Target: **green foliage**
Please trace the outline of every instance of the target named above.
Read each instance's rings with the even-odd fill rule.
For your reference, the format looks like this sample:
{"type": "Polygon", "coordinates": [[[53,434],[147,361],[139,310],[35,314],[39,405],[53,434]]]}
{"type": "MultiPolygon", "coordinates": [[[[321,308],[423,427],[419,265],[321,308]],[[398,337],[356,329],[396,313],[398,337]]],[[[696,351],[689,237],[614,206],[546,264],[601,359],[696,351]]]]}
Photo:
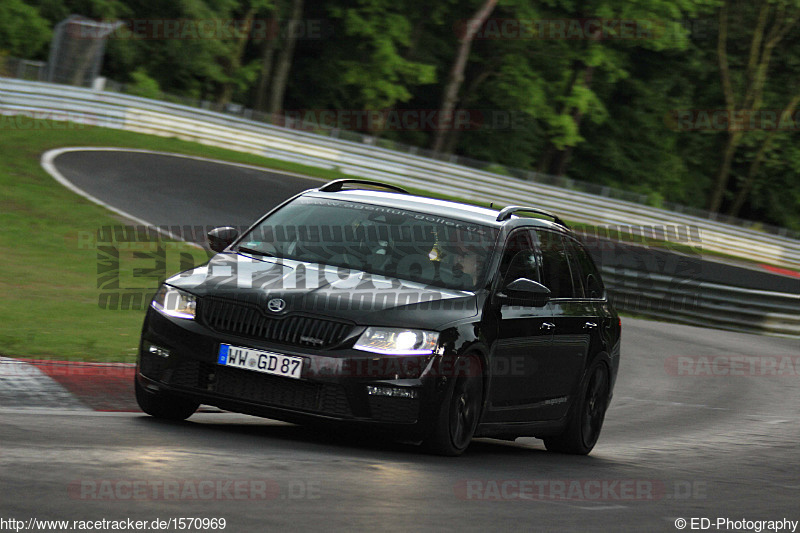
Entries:
{"type": "Polygon", "coordinates": [[[162,92],[157,81],[146,74],[143,68],[139,68],[131,74],[132,83],[128,85],[127,92],[133,95],[156,99],[162,95],[162,92]]]}
{"type": "MultiPolygon", "coordinates": [[[[0,321],[0,355],[79,360],[130,362],[134,360],[144,315],[143,309],[113,310],[100,308],[99,303],[103,291],[98,284],[98,247],[85,237],[93,235],[99,228],[125,223],[105,209],[77,195],[61,185],[45,172],[40,163],[41,154],[48,150],[65,146],[115,146],[192,155],[236,162],[313,176],[326,180],[349,177],[334,171],[314,168],[175,139],[70,123],[52,124],[52,128],[14,128],[15,117],[0,116],[3,140],[0,144],[0,223],[4,229],[0,236],[0,248],[14,251],[4,255],[0,267],[0,316],[15,318],[0,321]]],[[[206,255],[188,247],[184,250],[198,261],[206,255]]]]}
{"type": "Polygon", "coordinates": [[[51,31],[47,22],[40,14],[36,8],[25,3],[21,0],[3,0],[0,4],[0,51],[16,57],[31,58],[37,58],[42,57],[51,36],[51,31]]]}
{"type": "Polygon", "coordinates": [[[356,7],[345,8],[337,6],[331,7],[330,14],[342,21],[345,35],[355,41],[353,57],[344,57],[338,61],[340,73],[339,83],[356,89],[357,99],[355,107],[370,110],[390,108],[399,102],[407,102],[412,96],[411,87],[433,83],[435,79],[435,66],[407,60],[402,53],[410,43],[411,25],[408,16],[400,11],[403,3],[392,0],[358,0],[356,7]]]}
{"type": "MultiPolygon", "coordinates": [[[[562,171],[571,178],[627,189],[646,195],[655,206],[673,202],[703,208],[714,189],[727,132],[680,129],[673,118],[676,111],[725,108],[717,50],[720,6],[727,2],[730,22],[727,50],[734,92],[740,93],[746,82],[750,47],[762,5],[770,6],[767,23],[795,21],[772,54],[761,99],[762,109],[781,110],[796,96],[800,85],[800,0],[502,0],[489,17],[495,28],[473,41],[456,107],[482,117],[465,130],[449,132],[444,151],[513,169],[562,171]],[[620,25],[609,24],[598,39],[588,33],[571,38],[503,32],[501,22],[513,20],[530,29],[536,22],[567,21],[579,32],[588,30],[585,20],[628,22],[640,32],[631,38],[620,25]],[[555,153],[561,164],[550,162],[555,153]]],[[[282,108],[292,110],[439,110],[465,22],[484,2],[449,0],[303,0],[302,34],[296,41],[282,108]]],[[[0,0],[0,53],[43,60],[52,25],[72,14],[105,19],[168,19],[184,21],[241,21],[250,16],[262,21],[280,18],[279,33],[268,40],[219,33],[192,39],[109,39],[102,75],[129,84],[133,93],[157,98],[159,91],[221,104],[230,100],[254,108],[265,59],[273,48],[272,71],[287,43],[285,29],[294,0],[183,0],[167,3],[150,0],[0,0]]],[[[800,224],[800,150],[796,145],[796,131],[755,131],[745,131],[731,165],[730,179],[723,198],[723,209],[729,209],[743,188],[747,194],[739,216],[797,228],[800,224]],[[748,187],[752,163],[762,151],[763,159],[748,187]]],[[[361,129],[376,136],[381,145],[409,144],[430,147],[433,129],[361,129]]]]}
{"type": "Polygon", "coordinates": [[[505,166],[497,164],[493,164],[486,166],[483,170],[491,173],[509,176],[510,174],[508,170],[505,166]]]}

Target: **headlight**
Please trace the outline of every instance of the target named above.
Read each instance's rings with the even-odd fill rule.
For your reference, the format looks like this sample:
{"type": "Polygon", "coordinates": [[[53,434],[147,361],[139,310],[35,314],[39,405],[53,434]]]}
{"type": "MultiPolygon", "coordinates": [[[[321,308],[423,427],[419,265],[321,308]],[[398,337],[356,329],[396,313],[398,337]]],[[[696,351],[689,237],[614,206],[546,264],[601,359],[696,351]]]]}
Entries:
{"type": "Polygon", "coordinates": [[[360,337],[354,346],[355,349],[381,354],[396,355],[423,355],[432,353],[436,348],[439,336],[438,332],[397,328],[368,327],[360,337]]]}
{"type": "Polygon", "coordinates": [[[189,293],[165,284],[160,287],[151,304],[153,308],[166,315],[179,318],[190,319],[195,319],[196,297],[189,293]]]}

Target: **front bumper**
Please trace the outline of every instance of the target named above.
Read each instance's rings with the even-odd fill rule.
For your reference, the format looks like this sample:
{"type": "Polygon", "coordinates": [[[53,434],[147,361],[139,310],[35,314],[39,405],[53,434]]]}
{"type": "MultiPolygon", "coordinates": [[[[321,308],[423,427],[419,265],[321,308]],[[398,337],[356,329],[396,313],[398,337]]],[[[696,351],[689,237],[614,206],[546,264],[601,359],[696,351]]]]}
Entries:
{"type": "Polygon", "coordinates": [[[165,316],[150,308],[145,319],[137,364],[137,379],[143,387],[152,391],[166,391],[208,405],[213,405],[224,409],[293,422],[315,420],[365,424],[393,429],[402,428],[405,433],[422,437],[437,417],[448,379],[436,370],[438,356],[379,356],[348,348],[348,341],[330,349],[315,349],[267,342],[217,332],[196,321],[165,316]],[[221,343],[302,357],[304,362],[300,380],[217,364],[217,359],[221,343]],[[369,388],[412,391],[414,398],[367,393],[369,388]]]}

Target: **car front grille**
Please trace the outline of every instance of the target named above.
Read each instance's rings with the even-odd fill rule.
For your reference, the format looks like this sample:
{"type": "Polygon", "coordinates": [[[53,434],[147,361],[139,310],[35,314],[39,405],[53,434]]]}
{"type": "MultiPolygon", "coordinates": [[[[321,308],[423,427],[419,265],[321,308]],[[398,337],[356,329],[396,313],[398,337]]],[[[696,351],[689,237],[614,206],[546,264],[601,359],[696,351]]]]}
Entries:
{"type": "Polygon", "coordinates": [[[407,398],[397,398],[374,396],[369,396],[369,406],[373,419],[384,422],[403,423],[411,423],[416,422],[419,414],[419,400],[407,398]]]}
{"type": "Polygon", "coordinates": [[[161,379],[162,374],[167,367],[167,359],[150,353],[143,353],[140,358],[139,363],[139,372],[143,375],[149,378],[159,380],[161,379]]]}
{"type": "Polygon", "coordinates": [[[200,321],[217,332],[232,334],[244,337],[269,341],[278,343],[319,348],[326,348],[340,343],[354,327],[350,324],[317,318],[293,315],[282,317],[270,317],[255,305],[216,298],[206,297],[199,301],[197,310],[200,321]]]}
{"type": "Polygon", "coordinates": [[[177,387],[215,393],[237,399],[270,406],[289,408],[334,416],[351,417],[352,413],[346,393],[341,385],[326,383],[316,383],[260,373],[247,370],[190,360],[181,363],[171,374],[168,379],[168,384],[177,387]]]}

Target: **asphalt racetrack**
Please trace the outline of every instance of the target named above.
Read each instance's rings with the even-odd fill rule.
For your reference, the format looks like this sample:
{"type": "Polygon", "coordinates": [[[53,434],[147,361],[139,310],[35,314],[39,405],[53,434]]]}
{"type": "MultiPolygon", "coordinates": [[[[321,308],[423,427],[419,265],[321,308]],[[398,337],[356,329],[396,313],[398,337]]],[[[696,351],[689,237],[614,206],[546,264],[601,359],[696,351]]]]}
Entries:
{"type": "MultiPolygon", "coordinates": [[[[800,347],[797,340],[742,334],[636,319],[624,319],[621,370],[599,444],[588,458],[548,453],[537,439],[518,439],[515,443],[478,438],[460,459],[427,456],[411,445],[389,442],[356,433],[332,433],[230,413],[199,412],[183,423],[166,423],[138,413],[106,413],[59,408],[0,407],[0,518],[78,520],[225,518],[227,531],[299,530],[605,531],[674,531],[707,525],[706,531],[756,531],[757,521],[800,520],[800,413],[800,347]]],[[[318,182],[272,173],[181,158],[109,152],[104,166],[98,153],[70,153],[55,159],[58,170],[76,186],[104,202],[154,224],[246,225],[281,200],[318,182]]]]}
{"type": "MultiPolygon", "coordinates": [[[[322,182],[312,178],[304,178],[256,168],[168,155],[114,150],[94,151],[88,150],[66,151],[54,157],[53,165],[68,183],[99,201],[153,225],[178,228],[185,239],[205,242],[205,232],[196,231],[200,227],[233,226],[242,229],[246,228],[270,209],[291,196],[308,188],[318,187],[322,182]]],[[[740,265],[708,260],[699,254],[685,255],[604,241],[601,252],[595,253],[595,259],[614,266],[623,266],[671,275],[670,265],[678,265],[678,270],[691,277],[693,282],[705,281],[754,289],[791,293],[800,292],[800,278],[775,274],[761,268],[744,268],[740,265]]]]}

